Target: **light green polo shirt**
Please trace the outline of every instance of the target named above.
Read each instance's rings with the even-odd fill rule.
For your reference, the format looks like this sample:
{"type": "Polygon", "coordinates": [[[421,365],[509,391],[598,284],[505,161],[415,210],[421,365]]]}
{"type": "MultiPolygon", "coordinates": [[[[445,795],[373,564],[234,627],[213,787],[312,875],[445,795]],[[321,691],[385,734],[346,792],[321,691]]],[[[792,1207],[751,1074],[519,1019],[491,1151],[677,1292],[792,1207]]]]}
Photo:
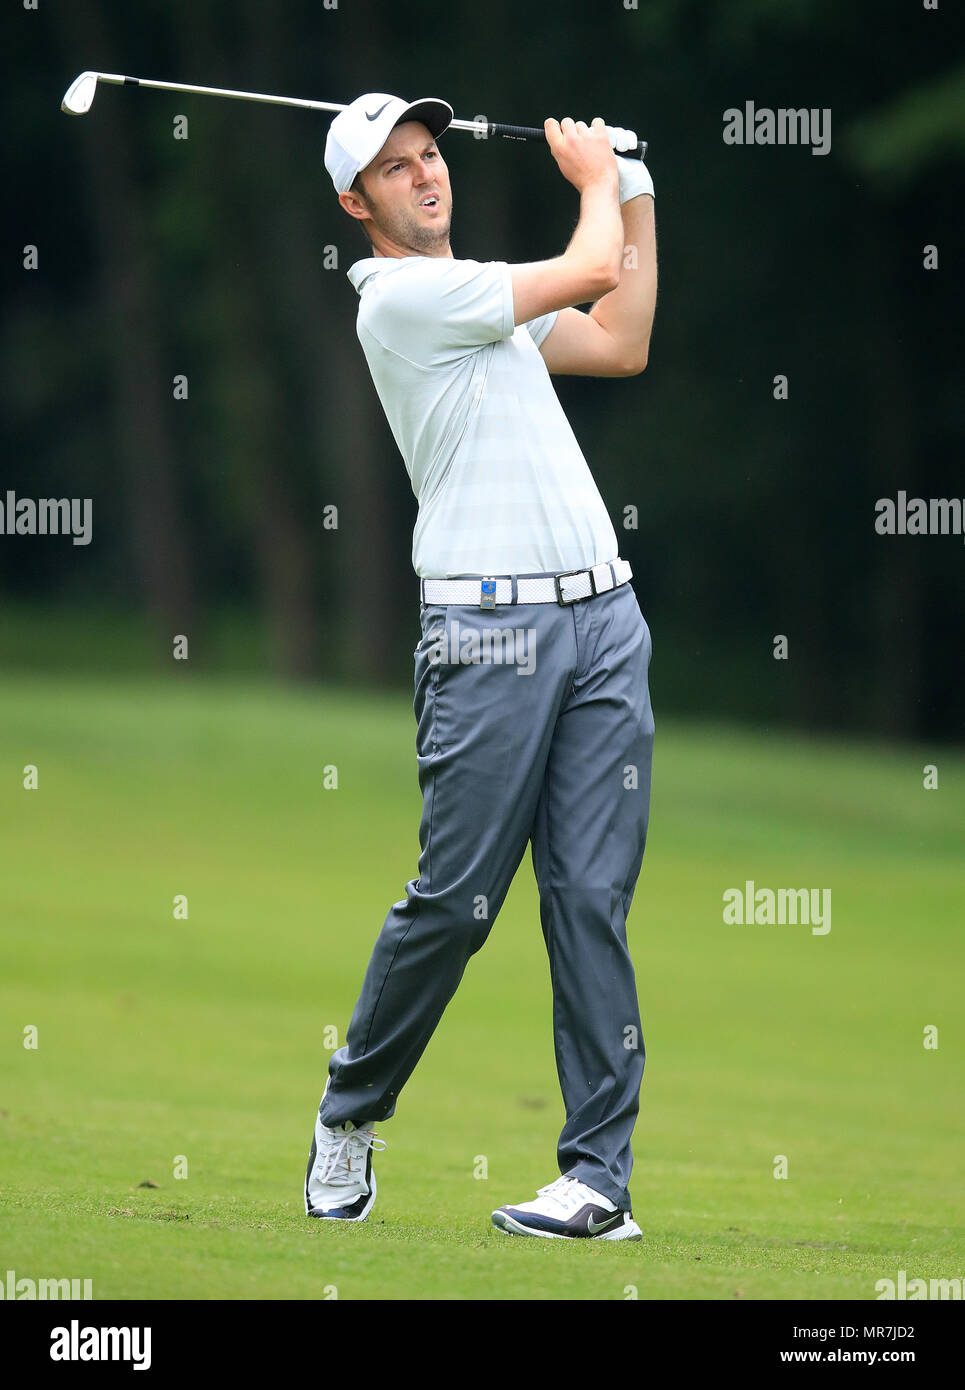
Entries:
{"type": "Polygon", "coordinates": [[[401,258],[366,257],[346,272],[360,296],[357,331],[383,409],[406,466],[419,507],[413,538],[412,564],[420,577],[522,574],[566,571],[611,561],[619,555],[615,531],[586,461],[568,422],[538,348],[556,321],[556,311],[515,327],[511,275],[508,263],[417,256],[401,258]]]}

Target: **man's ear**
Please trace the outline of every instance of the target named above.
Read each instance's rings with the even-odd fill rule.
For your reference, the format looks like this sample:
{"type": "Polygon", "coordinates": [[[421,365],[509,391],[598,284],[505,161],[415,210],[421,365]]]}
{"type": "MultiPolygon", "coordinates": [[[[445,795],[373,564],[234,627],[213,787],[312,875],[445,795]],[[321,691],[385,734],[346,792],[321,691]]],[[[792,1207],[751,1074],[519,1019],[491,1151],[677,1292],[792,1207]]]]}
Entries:
{"type": "Polygon", "coordinates": [[[368,208],[360,195],[349,190],[338,195],[338,200],[343,209],[352,217],[363,221],[370,216],[368,208]]]}

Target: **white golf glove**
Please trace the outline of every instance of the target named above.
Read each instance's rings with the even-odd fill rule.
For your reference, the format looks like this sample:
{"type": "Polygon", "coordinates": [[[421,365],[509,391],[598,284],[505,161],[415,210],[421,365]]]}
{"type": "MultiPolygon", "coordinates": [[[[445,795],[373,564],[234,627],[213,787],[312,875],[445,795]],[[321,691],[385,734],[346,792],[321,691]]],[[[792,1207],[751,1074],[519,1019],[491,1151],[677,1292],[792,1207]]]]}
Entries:
{"type": "Polygon", "coordinates": [[[634,148],[638,142],[635,132],[622,128],[605,125],[605,130],[611,145],[618,154],[634,148]]]}
{"type": "Polygon", "coordinates": [[[606,134],[616,154],[619,177],[619,201],[621,205],[633,197],[643,194],[655,197],[653,181],[651,176],[642,160],[624,158],[621,153],[635,148],[638,142],[635,132],[624,128],[605,125],[606,134]]]}
{"type": "Polygon", "coordinates": [[[616,158],[619,174],[619,201],[621,205],[640,194],[646,194],[655,198],[653,181],[649,171],[643,161],[635,158],[625,158],[618,154],[616,158]]]}

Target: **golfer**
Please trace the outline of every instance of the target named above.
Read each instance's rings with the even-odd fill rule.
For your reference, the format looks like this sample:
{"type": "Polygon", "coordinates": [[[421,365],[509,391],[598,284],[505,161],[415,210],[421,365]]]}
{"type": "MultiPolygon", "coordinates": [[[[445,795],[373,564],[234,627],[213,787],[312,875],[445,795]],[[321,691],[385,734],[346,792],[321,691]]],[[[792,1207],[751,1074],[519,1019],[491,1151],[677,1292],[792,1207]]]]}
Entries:
{"type": "Polygon", "coordinates": [[[604,503],[550,381],[550,374],[633,377],[646,366],[656,295],[653,183],[642,162],[616,156],[604,121],[545,120],[550,155],[580,196],[579,222],[563,255],[526,265],[456,259],[449,243],[454,197],[438,141],[454,116],[447,102],[368,93],[349,105],[331,124],[324,159],[344,211],[361,224],[372,250],[347,271],[360,300],[356,332],[418,503],[412,560],[420,582],[422,638],[413,656],[418,769],[423,800],[418,876],[390,909],[374,947],[343,1046],[333,1053],[316,1121],[305,1183],[306,1213],[325,1220],[363,1221],[377,1197],[371,1152],[386,1147],[372,1127],[388,1118],[474,954],[485,941],[530,843],[552,986],[555,1053],[566,1116],[556,1153],[560,1173],[534,1197],[491,1213],[500,1232],[548,1238],[639,1239],[630,1207],[631,1144],[645,1057],[626,923],[646,843],[654,724],[647,685],[652,642],[604,503]]]}

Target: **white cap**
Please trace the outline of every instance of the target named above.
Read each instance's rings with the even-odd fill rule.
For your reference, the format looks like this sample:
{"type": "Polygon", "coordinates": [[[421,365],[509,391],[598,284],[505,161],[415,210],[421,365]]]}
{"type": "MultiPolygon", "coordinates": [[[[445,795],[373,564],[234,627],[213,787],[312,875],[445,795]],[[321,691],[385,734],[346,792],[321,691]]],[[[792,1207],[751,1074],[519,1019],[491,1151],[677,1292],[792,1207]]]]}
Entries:
{"type": "Polygon", "coordinates": [[[442,134],[453,120],[453,110],[447,102],[436,98],[424,98],[411,103],[386,93],[368,93],[359,97],[336,116],[329,129],[325,147],[324,162],[338,194],[349,190],[358,173],[376,157],[396,125],[407,120],[418,121],[427,126],[434,138],[442,134]]]}

